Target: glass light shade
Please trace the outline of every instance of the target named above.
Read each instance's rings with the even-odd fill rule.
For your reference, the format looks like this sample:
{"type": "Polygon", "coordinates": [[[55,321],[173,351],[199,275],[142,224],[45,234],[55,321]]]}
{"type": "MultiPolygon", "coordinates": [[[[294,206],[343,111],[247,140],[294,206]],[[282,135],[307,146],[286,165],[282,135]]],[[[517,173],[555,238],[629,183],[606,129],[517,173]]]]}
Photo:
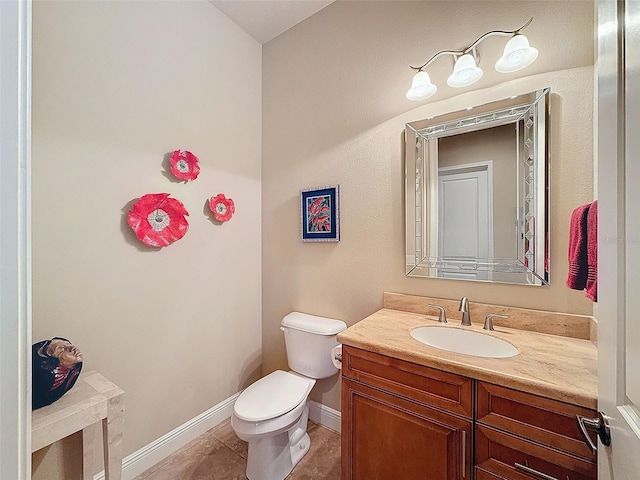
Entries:
{"type": "Polygon", "coordinates": [[[505,46],[503,55],[496,63],[495,67],[498,72],[503,73],[508,73],[517,71],[526,67],[535,61],[538,55],[538,50],[530,46],[527,37],[521,34],[517,34],[510,39],[505,46]]]}
{"type": "Polygon", "coordinates": [[[469,86],[479,80],[483,74],[483,70],[477,66],[474,57],[470,54],[464,54],[456,60],[453,73],[448,77],[447,84],[452,87],[456,88],[469,86]]]}
{"type": "Polygon", "coordinates": [[[426,99],[434,95],[437,91],[437,87],[431,83],[430,76],[425,71],[418,71],[413,78],[411,87],[406,94],[406,98],[413,101],[417,101],[426,99]]]}

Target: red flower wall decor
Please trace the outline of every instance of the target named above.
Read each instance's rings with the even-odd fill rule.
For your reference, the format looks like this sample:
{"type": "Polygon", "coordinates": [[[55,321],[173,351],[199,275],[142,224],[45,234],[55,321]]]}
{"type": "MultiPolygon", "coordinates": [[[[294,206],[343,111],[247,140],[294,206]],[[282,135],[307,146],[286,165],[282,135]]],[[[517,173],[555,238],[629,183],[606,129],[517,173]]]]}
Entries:
{"type": "Polygon", "coordinates": [[[235,211],[234,201],[230,198],[226,198],[224,194],[219,194],[216,196],[211,198],[209,202],[209,206],[214,215],[214,217],[217,221],[224,222],[230,220],[235,211]]]}
{"type": "Polygon", "coordinates": [[[147,246],[156,247],[165,247],[180,239],[186,234],[189,225],[186,218],[189,214],[182,203],[176,199],[172,198],[166,193],[143,195],[132,207],[128,215],[128,223],[135,233],[138,239],[147,246]]]}
{"type": "Polygon", "coordinates": [[[190,180],[194,180],[198,177],[200,170],[198,157],[189,151],[175,150],[170,158],[171,170],[172,174],[178,179],[187,181],[190,180]]]}

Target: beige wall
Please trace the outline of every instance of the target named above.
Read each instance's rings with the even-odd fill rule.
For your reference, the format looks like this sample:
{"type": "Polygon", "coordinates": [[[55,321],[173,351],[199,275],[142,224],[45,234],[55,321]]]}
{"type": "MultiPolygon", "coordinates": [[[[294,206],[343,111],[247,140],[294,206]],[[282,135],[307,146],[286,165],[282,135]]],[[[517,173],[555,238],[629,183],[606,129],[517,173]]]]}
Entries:
{"type": "MultiPolygon", "coordinates": [[[[33,11],[33,341],[60,335],[70,339],[84,352],[84,369],[96,369],[126,391],[126,456],[239,391],[261,372],[261,46],[207,2],[35,2],[33,11]],[[181,241],[161,250],[144,248],[135,238],[124,220],[132,201],[149,192],[168,192],[183,202],[189,212],[189,232],[181,241]],[[197,181],[178,183],[163,168],[164,155],[180,147],[198,154],[202,170],[197,181]],[[214,225],[204,206],[207,198],[221,192],[234,199],[237,213],[225,225],[214,225]]],[[[34,455],[34,479],[56,479],[52,464],[57,461],[55,448],[34,455]]],[[[73,464],[67,463],[59,478],[74,479],[73,464]]],[[[78,458],[73,441],[69,456],[78,458]]]]}
{"type": "MultiPolygon", "coordinates": [[[[398,89],[389,88],[392,76],[404,76],[407,89],[410,82],[405,49],[421,50],[425,59],[438,42],[421,23],[452,26],[452,16],[465,4],[464,24],[474,14],[478,24],[500,29],[496,19],[510,17],[509,24],[520,24],[521,18],[530,16],[511,2],[444,2],[452,8],[429,2],[337,2],[263,47],[263,372],[286,367],[284,344],[278,325],[283,316],[294,310],[341,319],[351,325],[380,308],[384,291],[398,292],[457,299],[465,295],[474,301],[574,313],[589,314],[593,305],[581,293],[565,288],[569,220],[573,208],[592,199],[593,62],[581,65],[570,64],[520,80],[505,79],[500,86],[463,90],[453,98],[420,104],[409,104],[398,89]],[[406,123],[549,86],[552,92],[551,287],[547,288],[405,277],[403,129],[406,123]],[[341,241],[337,243],[300,243],[299,238],[299,195],[301,189],[332,184],[340,184],[341,241]]],[[[339,390],[336,377],[318,382],[311,397],[333,408],[339,408],[339,390]]],[[[540,9],[555,8],[557,2],[542,2],[540,9]]],[[[553,12],[541,11],[552,22],[553,12]]],[[[575,60],[564,55],[567,63],[575,60]]]]}
{"type": "MultiPolygon", "coordinates": [[[[34,341],[60,334],[71,338],[85,353],[85,368],[99,370],[127,391],[126,455],[238,391],[261,372],[286,367],[283,338],[277,327],[284,314],[296,310],[339,318],[351,324],[380,308],[384,290],[457,299],[466,294],[470,300],[588,314],[592,308],[581,293],[565,289],[568,223],[572,208],[592,198],[592,66],[583,55],[563,56],[527,79],[494,87],[487,83],[447,100],[444,86],[432,103],[410,104],[403,97],[412,75],[406,65],[442,48],[459,47],[438,41],[456,17],[461,32],[472,26],[471,38],[490,29],[521,25],[532,12],[536,18],[529,31],[547,32],[553,45],[566,44],[566,37],[590,41],[593,31],[580,27],[590,19],[584,2],[525,2],[537,6],[526,13],[510,2],[336,2],[266,45],[261,55],[261,47],[207,2],[38,2],[34,4],[33,193],[33,291],[34,341]],[[402,134],[404,123],[548,86],[553,91],[552,170],[552,287],[542,288],[409,278],[404,275],[404,220],[402,134]],[[190,209],[190,231],[183,240],[158,252],[140,248],[123,219],[132,201],[146,192],[171,192],[190,209]],[[299,242],[299,190],[340,183],[342,240],[338,243],[306,244],[299,242]],[[203,171],[196,182],[177,184],[163,173],[162,157],[175,148],[188,148],[200,156],[203,171]],[[206,198],[221,191],[235,199],[237,212],[232,221],[220,227],[211,223],[203,210],[206,198]],[[553,19],[573,18],[567,28],[549,27],[553,19]]],[[[339,409],[337,377],[317,383],[312,398],[339,409]]],[[[36,454],[34,479],[52,479],[53,450],[36,454]]],[[[77,453],[77,437],[69,442],[70,452],[77,453]]]]}

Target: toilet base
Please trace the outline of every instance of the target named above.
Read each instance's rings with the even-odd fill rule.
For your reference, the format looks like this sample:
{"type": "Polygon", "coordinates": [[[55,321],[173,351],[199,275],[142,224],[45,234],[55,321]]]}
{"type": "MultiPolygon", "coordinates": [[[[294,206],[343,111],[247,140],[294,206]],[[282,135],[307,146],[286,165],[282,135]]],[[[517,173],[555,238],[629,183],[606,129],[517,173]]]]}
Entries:
{"type": "Polygon", "coordinates": [[[308,451],[310,446],[310,438],[306,431],[309,411],[307,404],[298,422],[289,430],[275,435],[252,439],[249,444],[246,475],[249,480],[283,480],[308,451]]]}

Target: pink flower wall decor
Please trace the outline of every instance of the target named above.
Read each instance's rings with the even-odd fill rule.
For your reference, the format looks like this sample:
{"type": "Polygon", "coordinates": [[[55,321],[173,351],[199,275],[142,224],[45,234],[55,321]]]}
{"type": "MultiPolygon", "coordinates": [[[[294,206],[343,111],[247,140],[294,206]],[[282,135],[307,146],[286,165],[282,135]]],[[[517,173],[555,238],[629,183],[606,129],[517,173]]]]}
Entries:
{"type": "Polygon", "coordinates": [[[231,219],[235,211],[234,201],[230,198],[226,198],[222,193],[210,198],[209,206],[213,214],[215,219],[220,222],[225,222],[231,219]]]}
{"type": "Polygon", "coordinates": [[[165,247],[182,238],[187,232],[189,225],[186,218],[189,214],[182,203],[176,199],[172,198],[166,192],[156,194],[145,194],[134,204],[128,214],[128,223],[140,241],[149,247],[165,247]]]}
{"type": "Polygon", "coordinates": [[[198,177],[200,170],[198,157],[189,151],[175,150],[170,158],[171,170],[172,174],[178,179],[187,181],[194,180],[198,177]]]}

